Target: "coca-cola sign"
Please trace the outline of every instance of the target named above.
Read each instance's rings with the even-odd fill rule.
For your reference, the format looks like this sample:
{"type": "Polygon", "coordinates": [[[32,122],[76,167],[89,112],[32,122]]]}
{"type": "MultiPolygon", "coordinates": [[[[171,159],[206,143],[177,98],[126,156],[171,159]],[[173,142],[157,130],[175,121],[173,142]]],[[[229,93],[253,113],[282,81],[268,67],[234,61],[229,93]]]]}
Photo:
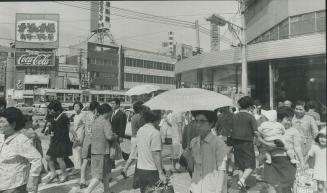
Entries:
{"type": "Polygon", "coordinates": [[[41,54],[24,54],[20,56],[17,57],[17,61],[16,65],[19,66],[48,66],[52,65],[52,59],[53,55],[51,54],[45,54],[39,53],[41,54]]]}

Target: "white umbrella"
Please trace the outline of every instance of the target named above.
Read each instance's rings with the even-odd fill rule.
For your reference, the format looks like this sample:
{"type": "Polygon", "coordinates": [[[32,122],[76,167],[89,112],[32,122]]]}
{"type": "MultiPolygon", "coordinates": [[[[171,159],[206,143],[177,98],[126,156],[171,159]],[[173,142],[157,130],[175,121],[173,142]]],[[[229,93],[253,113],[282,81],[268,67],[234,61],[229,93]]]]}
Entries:
{"type": "Polygon", "coordinates": [[[151,99],[143,105],[149,106],[148,107],[153,110],[171,110],[179,112],[182,112],[194,110],[214,110],[221,107],[230,106],[234,106],[232,99],[224,95],[211,91],[203,89],[197,88],[182,88],[178,89],[167,91],[151,99]]]}
{"type": "Polygon", "coordinates": [[[145,85],[139,85],[132,88],[128,90],[125,94],[129,96],[135,95],[139,95],[151,93],[151,92],[156,91],[160,89],[160,87],[156,85],[147,84],[145,85]]]}

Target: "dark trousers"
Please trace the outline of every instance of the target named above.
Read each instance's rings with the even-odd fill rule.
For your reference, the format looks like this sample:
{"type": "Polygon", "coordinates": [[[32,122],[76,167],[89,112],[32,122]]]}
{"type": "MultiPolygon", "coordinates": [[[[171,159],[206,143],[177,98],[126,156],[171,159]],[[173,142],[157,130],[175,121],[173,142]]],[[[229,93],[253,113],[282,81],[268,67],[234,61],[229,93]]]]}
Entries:
{"type": "Polygon", "coordinates": [[[140,187],[141,193],[145,193],[146,188],[149,187],[154,186],[159,180],[159,172],[156,170],[147,170],[137,169],[137,173],[140,187]]]}

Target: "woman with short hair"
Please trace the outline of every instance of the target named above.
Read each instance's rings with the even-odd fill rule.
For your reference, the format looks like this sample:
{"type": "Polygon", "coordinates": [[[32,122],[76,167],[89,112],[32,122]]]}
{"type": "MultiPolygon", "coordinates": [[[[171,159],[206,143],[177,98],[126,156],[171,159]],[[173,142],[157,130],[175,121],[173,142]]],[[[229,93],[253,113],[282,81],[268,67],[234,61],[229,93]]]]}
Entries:
{"type": "Polygon", "coordinates": [[[225,144],[223,136],[217,136],[212,132],[212,128],[214,128],[217,120],[217,116],[215,112],[211,111],[195,111],[192,112],[195,117],[196,130],[197,129],[200,135],[194,138],[193,138],[189,147],[191,151],[192,158],[194,162],[194,171],[192,175],[192,180],[191,184],[190,189],[192,193],[208,193],[225,192],[226,188],[227,188],[224,184],[226,169],[227,154],[229,153],[230,148],[225,144]]]}
{"type": "MultiPolygon", "coordinates": [[[[84,138],[84,131],[85,123],[84,121],[85,117],[85,113],[81,112],[84,107],[82,103],[78,101],[77,101],[75,102],[74,102],[73,106],[75,113],[73,120],[73,127],[74,133],[75,131],[77,135],[77,139],[74,140],[73,148],[72,152],[73,156],[74,169],[79,170],[77,169],[81,169],[82,162],[81,153],[82,146],[84,138]]],[[[76,174],[78,172],[77,170],[76,174]]]]}
{"type": "Polygon", "coordinates": [[[237,184],[239,188],[245,190],[246,186],[245,181],[251,174],[256,167],[255,153],[254,146],[254,139],[257,134],[257,123],[254,117],[250,112],[250,110],[253,106],[253,102],[252,98],[248,96],[245,96],[238,100],[238,104],[240,108],[239,112],[232,117],[233,123],[232,122],[231,142],[234,149],[235,164],[239,171],[239,180],[237,184]]]}
{"type": "Polygon", "coordinates": [[[47,155],[46,159],[48,162],[51,173],[50,177],[44,182],[49,183],[58,177],[57,176],[54,161],[57,160],[60,168],[62,177],[59,179],[59,183],[67,182],[68,178],[68,175],[66,171],[66,165],[63,159],[72,155],[72,144],[69,137],[69,132],[73,133],[73,138],[77,138],[76,134],[70,128],[70,123],[69,119],[65,113],[63,113],[63,109],[60,102],[57,100],[55,100],[50,102],[48,106],[49,114],[52,116],[50,121],[51,125],[50,136],[51,136],[50,141],[49,148],[46,154],[47,155]]]}
{"type": "Polygon", "coordinates": [[[112,170],[113,161],[110,157],[110,153],[111,143],[117,140],[118,136],[115,134],[113,132],[111,124],[109,120],[112,109],[108,104],[105,103],[100,106],[99,111],[98,111],[100,115],[96,118],[91,127],[92,131],[91,150],[91,171],[92,179],[90,183],[84,193],[91,193],[102,180],[104,187],[104,192],[109,192],[109,187],[111,168],[112,170]]]}
{"type": "Polygon", "coordinates": [[[137,172],[140,189],[141,193],[145,193],[147,187],[151,187],[155,185],[159,180],[159,179],[164,182],[167,181],[163,171],[162,159],[161,155],[162,149],[162,145],[160,133],[159,129],[159,125],[161,117],[160,113],[152,111],[146,107],[145,107],[142,113],[142,116],[145,123],[137,132],[136,138],[137,152],[138,156],[137,157],[137,172]]]}
{"type": "Polygon", "coordinates": [[[21,111],[14,107],[9,107],[3,111],[0,115],[0,186],[0,193],[27,193],[27,188],[30,191],[36,192],[38,182],[38,178],[42,169],[41,155],[26,136],[19,131],[25,126],[25,119],[21,111]]]}

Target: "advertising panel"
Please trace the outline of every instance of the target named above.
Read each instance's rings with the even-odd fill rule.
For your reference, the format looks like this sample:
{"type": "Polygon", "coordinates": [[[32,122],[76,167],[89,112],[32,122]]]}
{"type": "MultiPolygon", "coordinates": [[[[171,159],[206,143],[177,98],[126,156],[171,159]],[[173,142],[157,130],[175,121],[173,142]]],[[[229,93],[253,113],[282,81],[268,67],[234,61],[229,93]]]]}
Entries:
{"type": "Polygon", "coordinates": [[[33,54],[21,52],[17,52],[15,58],[16,56],[16,66],[53,66],[55,65],[54,58],[54,54],[50,52],[46,52],[42,53],[41,52],[37,54],[33,54]]]}
{"type": "Polygon", "coordinates": [[[59,14],[36,14],[20,13],[16,13],[16,23],[15,28],[16,26],[15,32],[16,48],[59,48],[59,14]]]}
{"type": "Polygon", "coordinates": [[[109,29],[110,27],[110,2],[108,1],[92,1],[91,4],[91,10],[90,14],[91,18],[91,23],[90,21],[91,27],[90,25],[91,32],[97,31],[103,29],[109,29]]]}
{"type": "Polygon", "coordinates": [[[219,29],[217,24],[211,23],[211,28],[210,32],[211,38],[211,50],[219,50],[219,29]]]}

